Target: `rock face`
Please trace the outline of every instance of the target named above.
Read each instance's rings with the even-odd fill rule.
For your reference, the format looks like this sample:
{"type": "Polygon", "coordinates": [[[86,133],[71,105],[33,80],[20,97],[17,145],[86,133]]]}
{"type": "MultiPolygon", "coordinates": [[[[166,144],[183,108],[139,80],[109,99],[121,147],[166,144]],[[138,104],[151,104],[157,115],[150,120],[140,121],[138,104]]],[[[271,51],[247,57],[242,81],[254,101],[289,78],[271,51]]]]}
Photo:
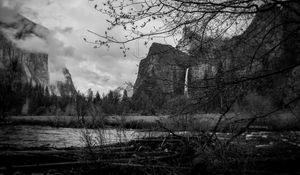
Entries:
{"type": "Polygon", "coordinates": [[[150,48],[147,57],[140,62],[139,67],[138,76],[136,81],[134,85],[134,94],[138,94],[143,92],[150,96],[154,95],[152,91],[156,90],[168,95],[176,95],[183,94],[184,88],[184,83],[186,68],[188,67],[190,58],[188,55],[172,47],[172,46],[155,43],[153,43],[150,48]]]}
{"type": "MultiPolygon", "coordinates": [[[[300,40],[299,23],[294,23],[300,20],[299,15],[292,11],[284,7],[272,7],[269,11],[256,14],[248,28],[241,34],[228,39],[221,39],[213,42],[209,42],[210,38],[204,38],[210,43],[215,43],[204,45],[204,48],[197,45],[197,34],[189,34],[185,30],[188,40],[184,40],[177,46],[181,51],[175,49],[170,46],[162,45],[155,43],[151,46],[147,57],[140,62],[138,76],[135,85],[135,94],[144,91],[152,91],[156,88],[160,89],[162,92],[172,94],[183,94],[185,69],[189,67],[188,85],[201,85],[201,81],[206,78],[211,78],[215,77],[219,70],[222,69],[222,75],[226,81],[233,81],[232,77],[239,78],[245,76],[251,76],[254,74],[267,74],[294,66],[300,65],[300,40]],[[189,56],[184,53],[185,52],[189,53],[189,56]]],[[[271,81],[273,87],[288,83],[288,78],[296,68],[293,68],[283,74],[281,74],[271,81]]],[[[299,11],[300,7],[299,3],[295,3],[292,8],[299,11]]],[[[260,8],[270,8],[266,4],[260,8]]]]}
{"type": "MultiPolygon", "coordinates": [[[[237,67],[243,67],[233,73],[225,73],[225,78],[228,83],[234,81],[233,75],[238,79],[241,77],[255,77],[261,75],[273,75],[265,78],[259,83],[251,85],[248,88],[261,94],[271,99],[273,105],[278,106],[291,100],[291,96],[297,97],[297,93],[299,96],[299,89],[296,90],[300,80],[294,78],[293,72],[300,64],[300,25],[295,21],[300,21],[300,15],[296,15],[292,10],[284,7],[273,7],[271,11],[259,13],[255,16],[250,25],[241,35],[234,37],[226,42],[221,48],[220,54],[222,57],[222,63],[224,70],[228,72],[235,69],[237,67]]],[[[295,3],[290,5],[296,9],[300,10],[300,3],[295,3]]],[[[260,8],[269,8],[267,5],[260,8]]]]}
{"type": "Polygon", "coordinates": [[[26,51],[16,47],[13,43],[6,38],[3,33],[0,32],[0,64],[3,70],[4,71],[12,61],[16,61],[21,65],[22,69],[22,76],[21,78],[24,83],[32,81],[33,84],[40,84],[46,87],[49,83],[48,61],[48,55],[43,53],[35,53],[26,51]]]}
{"type": "Polygon", "coordinates": [[[41,38],[45,37],[49,33],[48,29],[31,21],[19,14],[15,14],[15,15],[5,19],[0,20],[0,64],[3,69],[7,68],[10,63],[14,61],[21,65],[22,71],[22,75],[21,79],[24,83],[31,81],[33,85],[40,84],[46,87],[49,83],[48,60],[48,55],[44,53],[33,52],[25,50],[20,48],[16,45],[15,41],[25,40],[30,36],[35,36],[41,38]]]}
{"type": "Polygon", "coordinates": [[[195,66],[191,66],[190,68],[189,83],[192,84],[200,80],[202,80],[206,78],[211,78],[215,76],[217,71],[215,66],[213,66],[210,64],[205,63],[201,63],[201,64],[195,66]]]}
{"type": "Polygon", "coordinates": [[[56,81],[56,83],[52,85],[50,85],[50,88],[51,92],[59,96],[74,96],[78,93],[77,92],[72,80],[72,77],[68,69],[67,68],[63,68],[62,71],[63,76],[64,74],[64,80],[56,81]]]}
{"type": "Polygon", "coordinates": [[[7,71],[8,66],[12,61],[16,61],[20,66],[22,70],[21,79],[23,83],[30,82],[34,85],[40,84],[45,87],[50,87],[51,92],[59,96],[72,96],[76,94],[76,90],[73,83],[71,75],[67,68],[63,68],[62,72],[64,79],[60,81],[55,82],[53,86],[49,84],[48,56],[48,54],[25,50],[18,47],[16,43],[21,40],[25,40],[29,37],[37,37],[41,39],[45,39],[49,33],[48,29],[29,20],[21,15],[17,14],[12,20],[6,21],[0,21],[0,71],[7,71]]]}
{"type": "Polygon", "coordinates": [[[0,27],[2,32],[5,33],[7,37],[11,40],[23,40],[28,38],[29,37],[35,36],[39,38],[45,38],[49,35],[50,31],[46,28],[45,27],[35,23],[32,21],[23,16],[18,14],[14,18],[14,20],[10,21],[1,21],[0,19],[0,27]]]}
{"type": "Polygon", "coordinates": [[[132,97],[133,95],[134,85],[130,82],[126,82],[126,83],[121,86],[120,86],[114,90],[117,92],[123,97],[124,92],[126,89],[127,93],[127,97],[132,97]]]}

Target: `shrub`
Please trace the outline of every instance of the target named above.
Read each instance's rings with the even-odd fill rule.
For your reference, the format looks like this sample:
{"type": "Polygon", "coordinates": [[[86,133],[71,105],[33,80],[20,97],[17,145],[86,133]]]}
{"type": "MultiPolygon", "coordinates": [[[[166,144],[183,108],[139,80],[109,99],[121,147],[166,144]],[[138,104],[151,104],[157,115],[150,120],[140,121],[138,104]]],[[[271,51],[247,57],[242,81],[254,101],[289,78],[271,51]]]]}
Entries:
{"type": "Polygon", "coordinates": [[[262,115],[267,113],[271,111],[273,108],[273,106],[271,100],[267,97],[261,96],[254,92],[252,92],[247,95],[246,95],[239,106],[240,112],[244,112],[249,113],[254,116],[258,115],[262,115]]]}

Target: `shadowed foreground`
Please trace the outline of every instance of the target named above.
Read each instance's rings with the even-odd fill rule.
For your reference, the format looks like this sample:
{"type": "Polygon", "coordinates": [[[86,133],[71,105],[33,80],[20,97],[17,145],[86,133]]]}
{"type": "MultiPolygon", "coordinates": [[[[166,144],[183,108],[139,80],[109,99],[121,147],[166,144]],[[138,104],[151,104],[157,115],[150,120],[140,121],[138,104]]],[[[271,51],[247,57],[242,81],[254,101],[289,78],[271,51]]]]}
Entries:
{"type": "Polygon", "coordinates": [[[17,172],[24,174],[42,173],[49,174],[296,174],[300,173],[300,169],[298,165],[300,158],[299,133],[296,132],[287,134],[281,138],[274,136],[258,137],[254,134],[246,134],[230,144],[226,144],[226,138],[220,139],[209,135],[187,136],[182,136],[174,134],[165,137],[140,139],[118,144],[94,147],[90,145],[84,148],[67,148],[63,149],[45,148],[40,147],[36,148],[16,149],[10,148],[0,152],[0,173],[9,174],[13,174],[17,172]]]}

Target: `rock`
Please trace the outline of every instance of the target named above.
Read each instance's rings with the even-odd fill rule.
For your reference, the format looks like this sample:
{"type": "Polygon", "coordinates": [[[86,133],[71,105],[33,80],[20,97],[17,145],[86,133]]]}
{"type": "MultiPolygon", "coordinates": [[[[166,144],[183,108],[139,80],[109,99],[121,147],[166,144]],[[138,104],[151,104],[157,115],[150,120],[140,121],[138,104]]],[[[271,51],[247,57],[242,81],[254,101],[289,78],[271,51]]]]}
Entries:
{"type": "Polygon", "coordinates": [[[132,97],[133,95],[133,84],[131,82],[127,82],[125,83],[121,86],[120,86],[114,90],[116,91],[116,92],[121,95],[122,98],[124,93],[125,89],[127,92],[127,97],[132,97]]]}
{"type": "Polygon", "coordinates": [[[59,96],[72,96],[76,94],[76,90],[73,83],[71,75],[67,68],[63,68],[62,72],[64,79],[60,81],[56,81],[52,86],[49,82],[48,55],[49,54],[30,51],[19,48],[16,42],[22,40],[26,40],[27,37],[34,36],[44,40],[50,33],[47,28],[37,24],[22,16],[18,14],[10,21],[0,21],[0,71],[6,71],[9,64],[13,61],[17,61],[22,69],[22,73],[20,78],[23,83],[32,82],[33,86],[39,84],[45,87],[49,87],[51,92],[59,96]]]}
{"type": "Polygon", "coordinates": [[[212,78],[216,75],[217,69],[216,71],[216,66],[210,64],[204,63],[194,66],[191,66],[190,69],[190,82],[193,83],[202,80],[206,78],[212,78]]]}
{"type": "Polygon", "coordinates": [[[28,37],[33,35],[40,38],[44,38],[49,33],[48,29],[31,21],[23,16],[19,14],[15,13],[16,14],[9,19],[11,20],[6,20],[9,18],[1,18],[0,21],[0,68],[6,69],[12,61],[17,61],[17,63],[21,65],[22,71],[22,77],[19,78],[25,83],[31,81],[33,85],[40,84],[46,87],[49,83],[48,60],[48,56],[46,53],[42,53],[25,50],[18,47],[15,41],[20,41],[26,39],[28,37]]]}
{"type": "MultiPolygon", "coordinates": [[[[231,38],[221,39],[203,38],[203,43],[199,43],[201,37],[194,33],[189,32],[185,27],[183,38],[177,46],[178,50],[170,46],[154,43],[151,47],[147,57],[140,62],[138,76],[135,85],[135,94],[139,94],[142,90],[148,94],[156,94],[156,90],[166,94],[183,95],[185,71],[189,66],[188,84],[192,86],[200,86],[204,84],[203,79],[207,78],[211,80],[205,84],[211,85],[215,85],[214,78],[218,73],[227,84],[239,80],[243,77],[257,76],[263,74],[268,74],[285,69],[289,70],[275,76],[268,77],[260,86],[264,89],[268,88],[275,93],[275,89],[278,89],[277,95],[283,93],[281,96],[289,96],[286,87],[281,87],[289,82],[289,78],[295,74],[295,69],[292,71],[294,67],[300,64],[300,40],[299,23],[294,22],[299,20],[299,15],[285,7],[276,6],[271,8],[267,5],[260,8],[270,8],[269,10],[258,13],[252,20],[251,24],[240,34],[231,38]],[[280,92],[280,88],[285,90],[280,92]]],[[[259,85],[255,84],[246,87],[250,90],[256,90],[259,85]]],[[[300,9],[299,3],[292,3],[293,9],[300,9]]],[[[202,87],[195,90],[202,91],[202,87]]]]}
{"type": "Polygon", "coordinates": [[[178,94],[183,94],[184,88],[184,83],[186,68],[188,67],[190,58],[188,55],[176,49],[169,45],[165,45],[156,43],[153,43],[150,48],[147,57],[140,62],[139,67],[138,76],[136,81],[134,85],[134,94],[138,94],[142,92],[142,91],[150,96],[153,95],[151,92],[154,88],[160,91],[165,94],[173,95],[175,94],[180,95],[178,94]]]}
{"type": "Polygon", "coordinates": [[[78,93],[77,92],[72,80],[72,77],[68,69],[67,68],[63,68],[62,71],[63,76],[64,74],[64,79],[62,80],[56,81],[55,84],[51,85],[50,88],[51,92],[59,96],[74,96],[78,93]]]}
{"type": "Polygon", "coordinates": [[[44,53],[37,53],[26,51],[16,47],[16,45],[10,41],[6,37],[1,31],[0,33],[0,68],[5,69],[7,68],[10,63],[14,60],[15,60],[21,65],[22,69],[22,76],[21,78],[24,83],[32,81],[33,85],[40,84],[46,87],[49,83],[48,61],[48,55],[44,53]]]}

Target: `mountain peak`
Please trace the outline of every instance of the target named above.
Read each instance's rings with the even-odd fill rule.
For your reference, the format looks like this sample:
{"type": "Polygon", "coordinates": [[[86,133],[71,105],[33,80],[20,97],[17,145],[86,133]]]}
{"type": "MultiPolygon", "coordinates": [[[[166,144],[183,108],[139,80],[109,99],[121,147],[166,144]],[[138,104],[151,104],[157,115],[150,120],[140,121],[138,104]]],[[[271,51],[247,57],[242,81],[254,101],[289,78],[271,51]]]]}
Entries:
{"type": "Polygon", "coordinates": [[[16,15],[13,15],[9,18],[0,18],[0,26],[2,30],[9,38],[17,40],[24,39],[31,35],[34,35],[40,38],[45,38],[49,35],[50,31],[45,27],[32,21],[25,17],[19,14],[14,14],[16,15]]]}
{"type": "Polygon", "coordinates": [[[176,52],[176,49],[170,45],[162,44],[154,42],[150,47],[148,55],[152,55],[163,54],[172,52],[176,52]]]}
{"type": "Polygon", "coordinates": [[[64,75],[70,74],[68,69],[65,67],[64,68],[63,66],[62,71],[64,75]]]}
{"type": "Polygon", "coordinates": [[[76,95],[77,92],[72,80],[72,77],[69,71],[65,66],[63,69],[62,67],[62,73],[64,77],[64,79],[63,80],[59,80],[55,82],[54,86],[56,87],[54,88],[52,88],[54,93],[61,96],[72,96],[76,95]],[[57,93],[58,92],[60,93],[57,93]]]}
{"type": "MultiPolygon", "coordinates": [[[[20,15],[18,15],[11,20],[5,20],[0,17],[0,52],[2,55],[0,58],[0,64],[2,68],[7,68],[10,63],[14,60],[16,60],[20,66],[22,70],[21,80],[24,83],[32,81],[33,85],[39,84],[45,86],[49,84],[48,59],[48,55],[45,53],[38,52],[26,50],[21,47],[15,43],[15,41],[26,38],[29,33],[26,32],[31,31],[38,31],[37,28],[38,25],[24,17],[20,15]]],[[[42,27],[38,27],[39,29],[44,28],[42,27]]],[[[47,30],[46,28],[43,29],[47,30]]]]}

